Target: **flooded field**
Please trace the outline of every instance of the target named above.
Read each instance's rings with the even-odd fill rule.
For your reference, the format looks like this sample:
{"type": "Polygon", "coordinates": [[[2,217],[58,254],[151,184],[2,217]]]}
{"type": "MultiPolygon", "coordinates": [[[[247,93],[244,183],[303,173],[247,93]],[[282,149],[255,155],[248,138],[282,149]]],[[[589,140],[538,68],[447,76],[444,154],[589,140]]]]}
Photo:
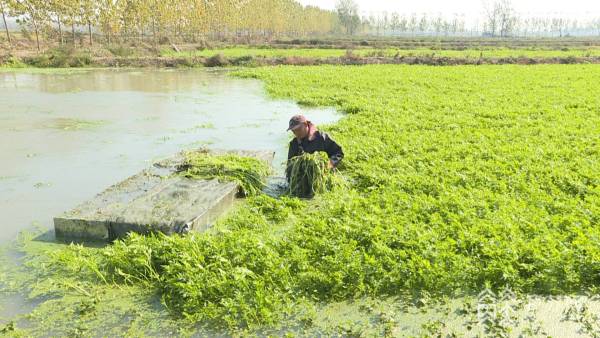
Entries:
{"type": "MultiPolygon", "coordinates": [[[[0,72],[0,185],[0,246],[9,246],[21,231],[38,228],[51,230],[53,217],[92,197],[109,186],[143,169],[156,160],[170,156],[184,149],[204,147],[226,149],[271,150],[277,152],[274,165],[278,171],[287,153],[288,135],[285,130],[290,116],[302,112],[318,123],[332,122],[340,116],[335,110],[302,108],[290,101],[268,99],[260,81],[235,79],[222,72],[211,72],[200,70],[79,70],[75,71],[58,70],[39,72],[0,72]]],[[[30,312],[36,305],[15,294],[5,295],[0,291],[0,319],[30,312]]],[[[17,261],[19,253],[7,250],[0,253],[9,261],[17,261]]],[[[47,239],[53,241],[53,232],[49,231],[47,239]]]]}
{"type": "MultiPolygon", "coordinates": [[[[538,161],[537,147],[522,147],[516,140],[528,144],[533,139],[555,159],[555,172],[567,178],[571,162],[593,174],[596,163],[596,99],[582,80],[573,85],[568,70],[582,79],[595,76],[596,68],[518,67],[444,68],[387,66],[346,68],[279,68],[250,70],[248,76],[262,75],[272,95],[322,105],[334,105],[353,113],[331,128],[354,164],[345,170],[361,180],[355,189],[337,190],[310,202],[262,197],[249,198],[230,217],[232,223],[212,234],[191,238],[139,236],[101,249],[57,243],[51,231],[51,218],[158,160],[187,148],[206,147],[276,151],[275,164],[279,172],[286,153],[286,126],[289,116],[301,111],[319,124],[338,120],[335,109],[305,109],[289,101],[268,99],[261,81],[231,78],[224,73],[195,70],[108,70],[17,72],[0,73],[0,153],[4,161],[0,169],[0,301],[0,333],[18,333],[22,336],[187,336],[271,335],[332,336],[597,337],[600,330],[600,301],[596,282],[597,250],[593,190],[576,188],[590,196],[588,201],[575,196],[570,186],[548,178],[547,161],[538,161]],[[538,201],[528,197],[519,205],[510,193],[482,195],[473,192],[495,186],[489,179],[465,180],[464,169],[473,177],[491,170],[487,166],[491,153],[526,163],[539,179],[518,186],[524,191],[538,184],[559,184],[551,193],[573,203],[588,203],[589,213],[572,216],[579,227],[589,214],[586,237],[573,242],[575,227],[555,227],[546,213],[562,210],[537,190],[538,201]],[[514,116],[500,109],[505,96],[519,99],[511,104],[524,110],[514,116]],[[456,114],[438,115],[450,97],[456,101],[456,114]],[[536,288],[498,289],[504,279],[536,288]],[[547,236],[522,226],[522,221],[548,227],[547,236]],[[480,208],[481,195],[498,199],[490,210],[480,208]],[[437,288],[456,285],[455,291],[438,296],[437,288]],[[547,88],[548,78],[562,85],[560,92],[547,88]],[[441,202],[427,194],[446,191],[441,202]],[[488,84],[472,90],[472,79],[488,84]],[[473,92],[489,100],[489,104],[472,98],[473,92]],[[441,95],[431,82],[449,90],[441,95]],[[535,93],[519,97],[526,87],[535,93]],[[553,241],[559,241],[561,251],[554,250],[553,241]],[[203,266],[196,257],[209,257],[203,266]],[[357,297],[370,291],[376,297],[357,297]],[[563,124],[569,119],[586,123],[563,124]],[[209,326],[209,320],[222,324],[218,327],[209,326]],[[385,88],[375,94],[370,88],[385,88]],[[557,101],[566,109],[557,111],[557,101]],[[511,140],[501,147],[497,141],[511,140]]],[[[508,168],[498,182],[521,182],[508,168]]],[[[495,160],[494,168],[516,162],[495,160]]]]}
{"type": "Polygon", "coordinates": [[[272,150],[276,152],[275,167],[283,161],[286,155],[286,140],[290,137],[285,131],[289,117],[301,111],[318,123],[334,121],[337,117],[335,110],[302,108],[290,101],[278,101],[266,98],[261,82],[231,78],[222,72],[211,72],[200,70],[80,70],[74,71],[59,70],[51,72],[0,72],[0,154],[3,164],[0,168],[0,222],[3,230],[0,234],[0,244],[14,239],[18,232],[32,226],[51,227],[52,217],[93,196],[107,187],[135,173],[151,164],[154,160],[169,156],[181,150],[205,146],[210,148],[272,150]]]}

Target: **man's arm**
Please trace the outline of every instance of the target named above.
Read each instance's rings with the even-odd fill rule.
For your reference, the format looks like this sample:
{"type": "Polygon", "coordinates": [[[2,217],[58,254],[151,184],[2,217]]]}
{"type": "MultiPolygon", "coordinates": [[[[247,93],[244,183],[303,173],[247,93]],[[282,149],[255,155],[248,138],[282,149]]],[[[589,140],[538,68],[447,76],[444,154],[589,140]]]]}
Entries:
{"type": "Polygon", "coordinates": [[[288,156],[287,158],[288,160],[292,158],[293,157],[298,155],[298,143],[295,138],[290,141],[288,151],[288,156]]]}
{"type": "Polygon", "coordinates": [[[291,172],[291,168],[289,160],[293,157],[297,156],[299,151],[299,146],[296,140],[297,139],[292,139],[289,144],[288,155],[288,160],[286,166],[286,180],[289,182],[291,172]]]}
{"type": "Polygon", "coordinates": [[[324,141],[324,150],[328,155],[332,167],[336,167],[343,158],[344,154],[341,147],[332,139],[330,138],[328,134],[324,133],[322,134],[324,141]]]}

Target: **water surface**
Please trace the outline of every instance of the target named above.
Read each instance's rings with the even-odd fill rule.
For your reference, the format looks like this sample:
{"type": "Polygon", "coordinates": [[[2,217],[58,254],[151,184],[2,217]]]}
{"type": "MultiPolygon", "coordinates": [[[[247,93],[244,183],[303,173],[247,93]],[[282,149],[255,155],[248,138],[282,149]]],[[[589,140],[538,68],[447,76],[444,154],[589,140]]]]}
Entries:
{"type": "Polygon", "coordinates": [[[286,143],[291,134],[285,132],[290,115],[304,113],[317,123],[335,121],[339,116],[333,109],[312,109],[300,107],[291,101],[275,100],[268,98],[261,82],[254,80],[233,78],[221,71],[191,70],[106,70],[64,71],[38,73],[24,72],[0,72],[0,198],[0,244],[14,239],[19,231],[36,225],[45,228],[52,228],[52,217],[75,206],[111,185],[139,171],[158,159],[170,156],[181,150],[206,146],[210,148],[276,150],[275,166],[280,170],[286,155],[286,143]]]}

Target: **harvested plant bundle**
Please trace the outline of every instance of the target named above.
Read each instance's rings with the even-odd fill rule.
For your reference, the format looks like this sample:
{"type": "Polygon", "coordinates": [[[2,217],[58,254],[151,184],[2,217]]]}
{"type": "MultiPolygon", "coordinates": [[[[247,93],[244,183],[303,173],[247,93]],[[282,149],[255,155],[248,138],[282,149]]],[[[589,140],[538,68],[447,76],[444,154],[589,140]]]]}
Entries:
{"type": "Polygon", "coordinates": [[[305,153],[305,154],[291,158],[288,163],[289,181],[289,193],[293,196],[308,198],[313,197],[315,193],[319,193],[331,188],[333,181],[332,174],[328,173],[327,163],[327,159],[318,153],[312,154],[305,153]]]}
{"type": "Polygon", "coordinates": [[[185,154],[185,162],[182,167],[184,176],[197,179],[217,179],[221,181],[233,181],[238,183],[244,196],[256,195],[261,191],[264,186],[263,178],[267,176],[270,172],[269,166],[264,162],[258,159],[249,157],[244,157],[232,154],[218,155],[213,155],[206,152],[189,152],[185,154]]]}

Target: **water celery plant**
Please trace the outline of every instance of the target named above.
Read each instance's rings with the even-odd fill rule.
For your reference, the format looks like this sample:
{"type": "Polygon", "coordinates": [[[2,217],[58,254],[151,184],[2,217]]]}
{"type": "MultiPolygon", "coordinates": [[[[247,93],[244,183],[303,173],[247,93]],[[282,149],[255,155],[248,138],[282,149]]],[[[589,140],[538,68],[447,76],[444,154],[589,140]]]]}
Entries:
{"type": "Polygon", "coordinates": [[[327,172],[327,160],[322,157],[320,153],[311,154],[305,153],[305,154],[291,158],[288,163],[289,169],[289,192],[292,196],[303,197],[313,197],[315,193],[318,193],[323,191],[325,187],[325,183],[327,172]]]}
{"type": "MultiPolygon", "coordinates": [[[[497,290],[506,286],[523,293],[552,295],[580,292],[600,285],[600,118],[598,106],[600,67],[596,65],[574,65],[439,67],[373,65],[357,67],[283,67],[242,70],[238,75],[263,79],[271,95],[293,99],[309,105],[330,105],[351,113],[326,130],[344,147],[346,168],[343,173],[352,180],[349,189],[319,194],[314,200],[276,199],[260,195],[250,198],[245,206],[222,222],[219,231],[173,238],[132,236],[94,254],[88,265],[77,264],[76,277],[85,280],[97,275],[79,270],[99,270],[109,282],[149,285],[158,292],[173,315],[196,321],[212,320],[231,329],[277,324],[294,305],[307,300],[320,304],[366,296],[378,298],[426,293],[433,297],[461,293],[476,294],[487,286],[497,290]]],[[[190,170],[189,175],[216,177],[224,175],[218,164],[214,170],[190,170]]],[[[238,179],[255,166],[253,161],[226,178],[238,179]]],[[[205,163],[219,160],[200,158],[201,169],[205,163]]]]}
{"type": "Polygon", "coordinates": [[[185,153],[185,161],[183,165],[181,174],[189,178],[202,179],[218,179],[222,181],[232,181],[237,182],[240,186],[240,193],[245,196],[255,195],[262,191],[264,184],[264,179],[270,172],[270,167],[264,162],[258,159],[249,157],[244,157],[233,154],[214,155],[203,151],[194,151],[185,153]]]}
{"type": "Polygon", "coordinates": [[[306,153],[292,158],[288,161],[289,178],[288,193],[292,196],[304,198],[312,198],[317,194],[338,187],[343,186],[345,182],[341,176],[327,167],[328,159],[321,153],[317,153],[311,154],[306,153]]]}

